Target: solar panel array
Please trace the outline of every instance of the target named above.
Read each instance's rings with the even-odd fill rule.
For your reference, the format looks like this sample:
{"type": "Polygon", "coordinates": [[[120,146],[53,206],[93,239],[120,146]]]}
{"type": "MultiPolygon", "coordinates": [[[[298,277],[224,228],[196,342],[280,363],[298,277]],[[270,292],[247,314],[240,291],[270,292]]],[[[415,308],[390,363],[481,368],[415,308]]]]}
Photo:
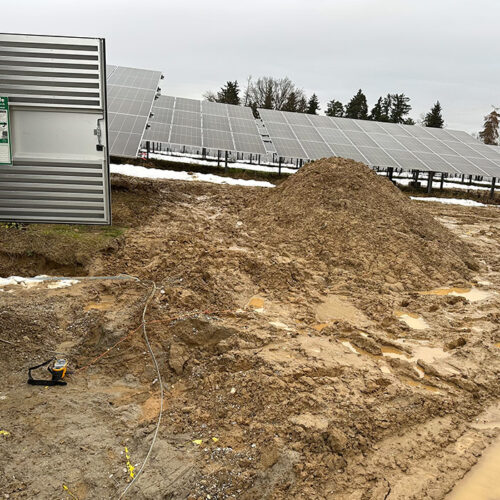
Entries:
{"type": "Polygon", "coordinates": [[[107,65],[108,112],[108,127],[110,154],[119,156],[136,157],[143,137],[146,126],[158,88],[162,72],[107,65]]]}
{"type": "Polygon", "coordinates": [[[485,144],[481,143],[465,132],[379,122],[259,109],[259,113],[271,140],[279,156],[285,158],[317,159],[334,156],[348,158],[365,163],[370,166],[400,168],[404,170],[413,170],[500,177],[500,153],[485,144]]]}
{"type": "Polygon", "coordinates": [[[232,151],[265,155],[266,151],[261,136],[258,131],[255,119],[250,108],[246,107],[168,96],[160,96],[155,102],[152,110],[153,116],[150,120],[151,128],[147,130],[144,136],[144,140],[176,145],[205,148],[213,150],[232,151]]]}

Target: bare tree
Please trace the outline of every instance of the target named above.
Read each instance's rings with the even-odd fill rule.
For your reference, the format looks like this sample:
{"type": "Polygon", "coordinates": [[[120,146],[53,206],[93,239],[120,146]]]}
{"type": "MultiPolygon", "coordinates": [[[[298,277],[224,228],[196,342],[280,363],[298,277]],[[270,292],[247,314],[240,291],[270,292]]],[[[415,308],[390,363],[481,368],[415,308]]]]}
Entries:
{"type": "Polygon", "coordinates": [[[247,88],[245,92],[246,103],[254,108],[259,108],[281,110],[288,107],[291,99],[298,101],[305,97],[304,91],[300,89],[287,77],[277,79],[277,78],[266,76],[268,77],[260,77],[254,81],[249,77],[247,88]]]}
{"type": "Polygon", "coordinates": [[[252,82],[252,75],[249,75],[247,79],[247,84],[244,92],[243,105],[246,106],[250,106],[251,102],[250,104],[249,90],[251,86],[252,82]]]}
{"type": "Polygon", "coordinates": [[[216,102],[217,100],[217,96],[215,92],[211,91],[207,91],[202,95],[203,99],[208,100],[206,101],[216,102]]]}

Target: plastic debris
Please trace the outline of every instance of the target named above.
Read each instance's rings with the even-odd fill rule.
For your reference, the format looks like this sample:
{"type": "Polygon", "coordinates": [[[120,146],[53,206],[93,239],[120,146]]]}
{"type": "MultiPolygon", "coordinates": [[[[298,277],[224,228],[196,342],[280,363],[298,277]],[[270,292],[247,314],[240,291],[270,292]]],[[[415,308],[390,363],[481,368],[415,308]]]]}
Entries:
{"type": "Polygon", "coordinates": [[[130,459],[130,455],[127,447],[125,447],[125,454],[127,461],[127,463],[126,463],[129,474],[131,478],[134,478],[134,473],[135,467],[131,464],[130,459]]]}

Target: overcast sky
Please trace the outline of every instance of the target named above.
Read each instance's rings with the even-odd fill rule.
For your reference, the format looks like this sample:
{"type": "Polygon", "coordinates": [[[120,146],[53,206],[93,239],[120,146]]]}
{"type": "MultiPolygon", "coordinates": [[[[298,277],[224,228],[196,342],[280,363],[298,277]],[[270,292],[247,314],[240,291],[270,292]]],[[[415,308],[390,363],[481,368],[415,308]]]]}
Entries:
{"type": "Polygon", "coordinates": [[[447,127],[475,132],[481,129],[484,115],[490,111],[492,105],[500,106],[500,59],[499,54],[500,2],[496,0],[239,0],[135,0],[17,0],[2,3],[0,14],[3,22],[0,31],[25,33],[106,37],[108,63],[160,70],[165,74],[163,93],[183,97],[200,98],[207,89],[217,90],[225,81],[237,79],[243,86],[248,76],[288,76],[309,95],[314,92],[319,96],[323,114],[328,100],[335,98],[345,103],[360,87],[366,93],[370,108],[381,94],[403,92],[411,98],[412,116],[416,121],[439,99],[443,107],[447,127]]]}

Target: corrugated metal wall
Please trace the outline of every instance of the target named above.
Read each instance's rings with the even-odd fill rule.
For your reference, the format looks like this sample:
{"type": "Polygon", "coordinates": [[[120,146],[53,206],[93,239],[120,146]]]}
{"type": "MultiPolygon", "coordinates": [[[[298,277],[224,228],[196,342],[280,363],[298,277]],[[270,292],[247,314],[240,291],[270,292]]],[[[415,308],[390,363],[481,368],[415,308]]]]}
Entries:
{"type": "Polygon", "coordinates": [[[0,34],[0,95],[9,97],[13,166],[0,166],[0,220],[26,222],[64,222],[92,224],[109,224],[111,220],[109,185],[109,159],[107,141],[105,60],[104,40],[99,39],[0,34]]]}

